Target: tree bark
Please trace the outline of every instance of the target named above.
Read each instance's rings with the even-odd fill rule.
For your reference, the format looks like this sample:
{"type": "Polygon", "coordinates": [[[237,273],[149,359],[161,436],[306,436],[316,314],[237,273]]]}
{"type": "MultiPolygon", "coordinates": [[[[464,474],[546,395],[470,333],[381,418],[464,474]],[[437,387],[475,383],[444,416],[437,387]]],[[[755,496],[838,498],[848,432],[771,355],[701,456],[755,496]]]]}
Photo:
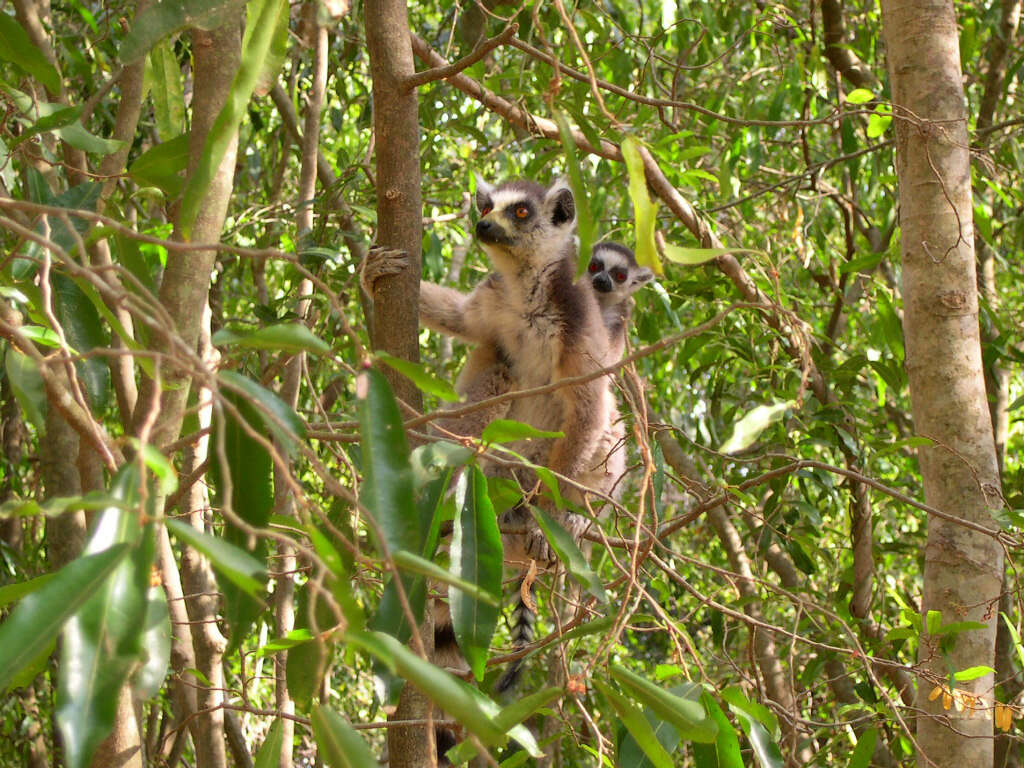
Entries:
{"type": "MultiPolygon", "coordinates": [[[[915,431],[935,443],[920,450],[919,458],[926,502],[970,522],[997,529],[989,509],[999,505],[1001,490],[981,356],[969,162],[969,143],[955,12],[950,0],[883,1],[881,5],[896,123],[906,356],[915,431]]],[[[931,702],[928,695],[954,671],[981,665],[994,667],[995,632],[1004,552],[995,538],[932,516],[927,525],[922,611],[941,611],[943,622],[980,621],[987,628],[956,634],[947,650],[925,633],[918,654],[918,765],[959,767],[993,764],[992,675],[956,685],[981,697],[986,717],[980,717],[969,708],[944,710],[942,696],[931,702]]]]}
{"type": "MultiPolygon", "coordinates": [[[[383,350],[410,361],[419,361],[418,326],[418,306],[422,228],[421,180],[417,92],[406,85],[405,80],[415,74],[405,0],[368,0],[366,7],[366,35],[373,81],[374,129],[376,152],[376,183],[378,218],[377,244],[409,253],[413,267],[376,282],[373,313],[374,343],[383,350]]],[[[388,367],[384,372],[398,397],[417,409],[421,410],[421,395],[414,384],[388,367]]]]}
{"type": "MultiPolygon", "coordinates": [[[[379,245],[406,251],[411,259],[412,268],[377,281],[371,326],[374,332],[373,343],[379,348],[410,361],[419,361],[418,326],[418,301],[421,270],[422,206],[417,92],[404,82],[414,74],[406,0],[367,0],[365,9],[366,33],[373,83],[374,123],[378,225],[377,241],[379,245]]],[[[433,730],[427,726],[388,728],[388,745],[391,768],[420,768],[437,764],[433,730]]],[[[430,719],[432,704],[424,695],[407,684],[403,689],[397,709],[389,719],[430,719]]],[[[422,410],[421,394],[414,384],[390,369],[384,370],[397,397],[417,410],[422,410]]],[[[424,640],[432,641],[432,625],[428,618],[424,640]]]]}

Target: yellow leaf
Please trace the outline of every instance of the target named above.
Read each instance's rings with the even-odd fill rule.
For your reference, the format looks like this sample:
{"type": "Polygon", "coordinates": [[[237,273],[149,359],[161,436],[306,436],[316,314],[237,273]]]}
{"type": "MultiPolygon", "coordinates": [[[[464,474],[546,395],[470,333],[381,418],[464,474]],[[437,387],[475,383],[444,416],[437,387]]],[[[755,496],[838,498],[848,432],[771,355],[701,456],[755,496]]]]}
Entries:
{"type": "Polygon", "coordinates": [[[1011,708],[998,703],[995,706],[995,726],[1007,733],[1012,727],[1013,712],[1011,708]]]}
{"type": "Polygon", "coordinates": [[[650,200],[639,143],[633,136],[626,136],[621,144],[621,150],[627,169],[629,180],[628,191],[634,207],[636,246],[636,260],[639,265],[651,268],[656,274],[661,275],[663,271],[658,256],[655,241],[656,215],[656,204],[650,200]]]}
{"type": "Polygon", "coordinates": [[[942,698],[942,702],[943,710],[949,711],[953,702],[953,698],[951,694],[943,690],[942,698]]]}
{"type": "Polygon", "coordinates": [[[936,685],[930,693],[929,697],[929,701],[934,701],[942,694],[943,690],[942,686],[936,685]]]}

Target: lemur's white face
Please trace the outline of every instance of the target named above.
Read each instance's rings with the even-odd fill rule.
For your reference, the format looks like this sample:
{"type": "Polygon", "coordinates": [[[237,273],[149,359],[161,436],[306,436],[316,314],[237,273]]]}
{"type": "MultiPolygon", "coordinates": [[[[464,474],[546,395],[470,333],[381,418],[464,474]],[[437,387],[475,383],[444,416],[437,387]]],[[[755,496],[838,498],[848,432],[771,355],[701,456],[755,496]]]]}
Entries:
{"type": "Polygon", "coordinates": [[[602,243],[595,246],[588,270],[588,276],[602,306],[608,306],[620,303],[645,284],[653,279],[654,275],[650,268],[637,266],[631,251],[618,243],[602,243]]]}
{"type": "Polygon", "coordinates": [[[476,226],[477,238],[499,270],[530,265],[537,267],[565,257],[567,249],[572,249],[575,226],[575,206],[571,191],[563,182],[557,182],[547,189],[528,181],[513,181],[494,187],[478,179],[477,204],[481,217],[476,226]]]}

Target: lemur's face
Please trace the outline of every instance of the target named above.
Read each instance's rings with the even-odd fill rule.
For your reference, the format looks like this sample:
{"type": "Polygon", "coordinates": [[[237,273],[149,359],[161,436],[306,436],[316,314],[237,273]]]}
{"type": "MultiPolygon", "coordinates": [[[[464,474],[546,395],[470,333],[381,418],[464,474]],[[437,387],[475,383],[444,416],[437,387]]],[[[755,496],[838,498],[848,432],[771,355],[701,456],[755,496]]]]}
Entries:
{"type": "Polygon", "coordinates": [[[632,250],[618,243],[602,243],[595,246],[588,268],[588,276],[602,306],[618,304],[655,277],[649,268],[637,266],[632,250]]]}
{"type": "Polygon", "coordinates": [[[529,181],[510,181],[495,188],[478,179],[477,204],[481,217],[476,226],[477,237],[490,256],[500,263],[509,257],[518,264],[536,262],[545,263],[564,256],[566,246],[571,245],[575,222],[575,205],[571,190],[558,181],[548,189],[529,181]]]}

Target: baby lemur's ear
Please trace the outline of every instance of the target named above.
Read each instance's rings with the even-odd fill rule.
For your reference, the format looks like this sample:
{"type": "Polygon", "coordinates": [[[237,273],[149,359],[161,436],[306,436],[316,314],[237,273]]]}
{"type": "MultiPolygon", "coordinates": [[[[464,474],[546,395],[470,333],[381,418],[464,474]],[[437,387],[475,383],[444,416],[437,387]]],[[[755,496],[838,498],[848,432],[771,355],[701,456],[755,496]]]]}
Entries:
{"type": "Polygon", "coordinates": [[[545,194],[545,204],[550,213],[552,225],[560,226],[575,223],[576,211],[574,196],[568,182],[564,179],[557,179],[545,194]]]}
{"type": "Polygon", "coordinates": [[[639,286],[647,283],[654,279],[655,275],[651,269],[646,267],[637,267],[632,275],[634,283],[639,286]]]}
{"type": "Polygon", "coordinates": [[[482,212],[487,209],[493,208],[493,194],[495,187],[487,182],[478,174],[474,174],[476,182],[476,196],[475,201],[478,212],[482,212]]]}

